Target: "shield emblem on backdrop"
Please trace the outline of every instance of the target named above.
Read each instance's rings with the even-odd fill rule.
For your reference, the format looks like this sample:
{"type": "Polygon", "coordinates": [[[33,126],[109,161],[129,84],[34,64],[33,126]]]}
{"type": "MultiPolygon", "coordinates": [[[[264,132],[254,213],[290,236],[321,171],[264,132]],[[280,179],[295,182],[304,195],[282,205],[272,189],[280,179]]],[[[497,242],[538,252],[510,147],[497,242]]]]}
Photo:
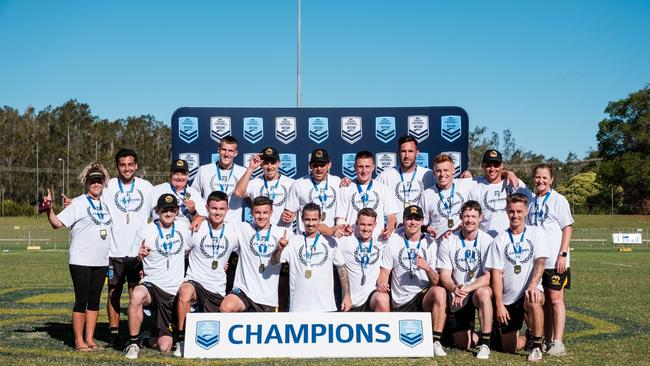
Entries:
{"type": "Polygon", "coordinates": [[[296,119],[295,117],[277,117],[275,120],[275,135],[277,139],[281,142],[285,144],[289,143],[295,139],[297,134],[296,119]]]}
{"type": "MultiPolygon", "coordinates": [[[[257,155],[257,153],[244,153],[243,156],[243,166],[247,168],[250,164],[249,163],[250,158],[255,155],[257,155]]],[[[260,177],[263,173],[261,166],[253,171],[253,175],[251,176],[255,177],[253,178],[260,177]]]]}
{"type": "Polygon", "coordinates": [[[408,116],[408,135],[412,136],[420,143],[428,138],[429,134],[429,120],[428,116],[422,115],[418,115],[414,116],[408,116]]]}
{"type": "Polygon", "coordinates": [[[456,178],[460,175],[461,171],[461,153],[456,151],[448,151],[446,152],[442,152],[442,154],[444,154],[449,155],[452,159],[454,163],[455,170],[454,177],[457,177],[456,178]]]}
{"type": "Polygon", "coordinates": [[[423,342],[423,335],[422,322],[419,320],[399,320],[399,326],[400,342],[412,348],[423,342]]]}
{"type": "Polygon", "coordinates": [[[263,123],[263,119],[259,117],[247,117],[243,119],[243,135],[246,140],[253,144],[259,142],[263,138],[264,134],[263,123]]]}
{"type": "Polygon", "coordinates": [[[357,175],[355,170],[354,167],[355,158],[356,154],[354,153],[345,153],[347,154],[342,154],[342,162],[341,160],[342,171],[343,175],[353,180],[357,178],[357,175]]]}
{"type": "Polygon", "coordinates": [[[457,115],[450,115],[446,116],[441,116],[441,136],[446,140],[450,142],[454,141],[460,137],[462,133],[461,126],[461,117],[457,115]]]}
{"type": "Polygon", "coordinates": [[[210,117],[210,138],[219,143],[222,138],[231,134],[231,118],[222,116],[216,116],[214,117],[210,117]]]}
{"type": "Polygon", "coordinates": [[[397,163],[397,158],[396,153],[388,152],[380,152],[375,154],[376,166],[376,174],[378,175],[386,169],[394,167],[397,163]]]}
{"type": "Polygon", "coordinates": [[[322,117],[312,117],[308,119],[309,130],[308,135],[311,140],[317,143],[321,143],[327,139],[329,135],[328,126],[328,118],[322,117]]]}
{"type": "Polygon", "coordinates": [[[198,167],[200,166],[199,153],[179,153],[179,159],[183,159],[183,160],[187,161],[189,170],[189,179],[192,180],[195,178],[196,174],[198,171],[198,167]]]}
{"type": "Polygon", "coordinates": [[[215,163],[215,162],[219,161],[220,157],[220,154],[218,153],[214,153],[212,154],[211,155],[211,163],[215,163]]]}
{"type": "Polygon", "coordinates": [[[390,141],[396,137],[395,117],[376,117],[375,124],[376,129],[375,130],[375,134],[377,139],[382,142],[386,143],[390,141]]]}
{"type": "Polygon", "coordinates": [[[428,168],[429,166],[429,154],[427,153],[421,153],[423,152],[419,153],[418,154],[416,158],[416,164],[425,168],[428,168]]]}
{"type": "Polygon", "coordinates": [[[196,336],[195,340],[198,345],[202,348],[207,350],[219,343],[220,337],[219,335],[220,331],[220,321],[198,321],[196,327],[196,336]]]}
{"type": "Polygon", "coordinates": [[[341,117],[341,136],[343,140],[351,144],[354,144],[362,138],[362,117],[349,117],[341,117]]]}
{"type": "Polygon", "coordinates": [[[186,143],[190,143],[196,140],[199,137],[198,119],[197,117],[179,117],[178,122],[178,126],[179,138],[186,143]]]}
{"type": "Polygon", "coordinates": [[[297,162],[295,154],[279,154],[280,160],[280,164],[279,169],[281,174],[286,176],[291,177],[295,176],[297,172],[297,162]]]}

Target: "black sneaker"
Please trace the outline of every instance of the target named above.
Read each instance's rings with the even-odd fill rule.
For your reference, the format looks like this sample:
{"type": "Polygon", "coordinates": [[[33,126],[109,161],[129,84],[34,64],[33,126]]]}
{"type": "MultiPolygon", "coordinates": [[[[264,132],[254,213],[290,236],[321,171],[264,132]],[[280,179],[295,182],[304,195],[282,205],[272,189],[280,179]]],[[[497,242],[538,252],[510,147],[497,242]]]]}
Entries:
{"type": "Polygon", "coordinates": [[[524,349],[524,351],[530,352],[533,348],[533,338],[532,333],[531,331],[527,329],[525,333],[526,341],[524,349]]]}
{"type": "Polygon", "coordinates": [[[123,347],[120,347],[120,338],[118,333],[110,333],[108,343],[106,346],[106,348],[119,348],[121,349],[123,347]]]}

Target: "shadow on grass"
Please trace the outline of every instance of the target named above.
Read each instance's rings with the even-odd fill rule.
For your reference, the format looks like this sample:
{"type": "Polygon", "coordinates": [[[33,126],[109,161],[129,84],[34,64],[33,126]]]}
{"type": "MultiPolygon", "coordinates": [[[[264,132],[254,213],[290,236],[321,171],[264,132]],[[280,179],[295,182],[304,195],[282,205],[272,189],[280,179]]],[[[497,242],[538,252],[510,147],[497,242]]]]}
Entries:
{"type": "MultiPolygon", "coordinates": [[[[31,329],[17,329],[13,331],[16,333],[26,333],[24,334],[39,332],[46,332],[51,338],[62,342],[67,346],[74,348],[75,346],[74,337],[71,323],[67,322],[66,323],[56,322],[48,322],[39,326],[36,326],[31,329]]],[[[109,330],[108,323],[103,322],[103,323],[98,322],[96,328],[94,337],[96,341],[103,343],[108,343],[109,337],[109,330]]],[[[123,334],[127,334],[127,322],[125,320],[121,322],[120,327],[123,334]]],[[[116,345],[121,347],[121,344],[116,345]]]]}

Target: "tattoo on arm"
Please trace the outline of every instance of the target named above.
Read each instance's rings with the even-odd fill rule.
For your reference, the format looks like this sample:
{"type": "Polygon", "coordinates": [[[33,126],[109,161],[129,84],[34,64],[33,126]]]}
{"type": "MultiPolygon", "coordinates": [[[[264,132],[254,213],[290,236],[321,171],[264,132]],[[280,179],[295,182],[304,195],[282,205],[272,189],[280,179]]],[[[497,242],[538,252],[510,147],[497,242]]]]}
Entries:
{"type": "Polygon", "coordinates": [[[337,269],[342,288],[344,295],[350,295],[350,291],[349,280],[348,272],[344,264],[340,266],[337,266],[337,269]]]}
{"type": "Polygon", "coordinates": [[[535,260],[533,271],[530,284],[537,284],[541,278],[545,268],[546,258],[539,258],[535,260]]]}
{"type": "Polygon", "coordinates": [[[282,250],[278,249],[280,247],[277,247],[275,251],[274,251],[270,260],[270,264],[272,265],[276,265],[280,263],[281,258],[282,250]]]}

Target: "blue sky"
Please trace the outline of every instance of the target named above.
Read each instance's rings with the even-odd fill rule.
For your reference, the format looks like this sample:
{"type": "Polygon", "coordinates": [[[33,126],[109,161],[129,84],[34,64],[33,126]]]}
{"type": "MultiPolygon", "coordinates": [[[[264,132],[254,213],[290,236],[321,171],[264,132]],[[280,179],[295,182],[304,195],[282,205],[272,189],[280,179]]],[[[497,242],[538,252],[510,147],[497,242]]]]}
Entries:
{"type": "MultiPolygon", "coordinates": [[[[583,157],[588,148],[597,144],[595,136],[607,102],[622,98],[650,83],[650,26],[650,1],[384,1],[302,0],[303,107],[439,106],[456,105],[468,110],[471,126],[486,126],[498,132],[509,127],[521,148],[564,159],[570,150],[583,157]]],[[[148,113],[168,123],[174,110],[180,106],[289,107],[296,106],[296,0],[202,1],[64,1],[0,0],[0,104],[22,109],[31,104],[38,110],[73,98],[90,105],[95,115],[111,119],[148,113]]]]}

